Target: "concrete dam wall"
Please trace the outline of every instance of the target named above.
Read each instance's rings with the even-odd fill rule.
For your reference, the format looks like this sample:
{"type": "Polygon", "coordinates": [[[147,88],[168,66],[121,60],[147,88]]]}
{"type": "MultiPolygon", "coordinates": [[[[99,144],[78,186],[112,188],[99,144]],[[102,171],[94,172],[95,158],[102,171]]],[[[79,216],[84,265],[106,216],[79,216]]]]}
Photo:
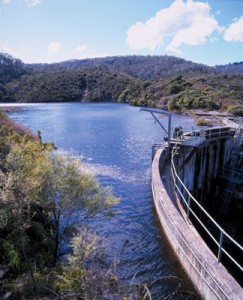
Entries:
{"type": "Polygon", "coordinates": [[[215,140],[204,144],[200,147],[195,148],[189,147],[183,147],[179,150],[179,154],[176,161],[177,165],[178,174],[190,192],[192,192],[198,201],[202,200],[205,195],[209,193],[212,187],[212,181],[218,177],[220,172],[230,159],[231,140],[227,139],[221,139],[219,140],[215,140]]]}
{"type": "Polygon", "coordinates": [[[188,142],[179,142],[176,150],[172,153],[173,161],[167,156],[168,150],[166,146],[158,150],[154,157],[152,167],[152,189],[155,206],[163,229],[168,239],[186,271],[201,295],[203,299],[223,299],[238,300],[243,299],[243,291],[241,287],[229,273],[220,261],[221,254],[224,250],[221,244],[226,233],[221,229],[220,240],[215,242],[219,248],[218,257],[214,255],[199,234],[190,220],[190,218],[193,214],[190,204],[192,200],[196,197],[199,203],[203,201],[203,195],[207,194],[212,188],[212,183],[219,174],[230,158],[232,143],[232,137],[229,130],[227,134],[223,134],[219,136],[203,137],[194,137],[188,142]],[[182,198],[184,202],[182,205],[178,198],[182,198]],[[194,196],[188,196],[188,192],[191,192],[194,196]],[[180,193],[175,193],[176,188],[180,193]]]}

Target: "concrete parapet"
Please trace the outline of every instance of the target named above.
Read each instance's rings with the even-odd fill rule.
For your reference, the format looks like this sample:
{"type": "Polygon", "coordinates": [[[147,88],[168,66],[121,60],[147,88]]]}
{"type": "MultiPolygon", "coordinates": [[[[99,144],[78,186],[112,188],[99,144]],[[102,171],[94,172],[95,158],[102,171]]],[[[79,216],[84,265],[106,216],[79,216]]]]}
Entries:
{"type": "Polygon", "coordinates": [[[172,185],[172,181],[168,171],[165,171],[165,167],[169,162],[165,160],[165,148],[163,148],[158,150],[154,158],[152,166],[152,188],[154,201],[157,213],[164,231],[167,237],[178,257],[182,265],[196,287],[203,299],[218,299],[239,300],[243,300],[243,290],[231,275],[230,275],[222,264],[218,262],[216,258],[193,226],[189,224],[184,220],[168,192],[165,186],[172,185]]]}

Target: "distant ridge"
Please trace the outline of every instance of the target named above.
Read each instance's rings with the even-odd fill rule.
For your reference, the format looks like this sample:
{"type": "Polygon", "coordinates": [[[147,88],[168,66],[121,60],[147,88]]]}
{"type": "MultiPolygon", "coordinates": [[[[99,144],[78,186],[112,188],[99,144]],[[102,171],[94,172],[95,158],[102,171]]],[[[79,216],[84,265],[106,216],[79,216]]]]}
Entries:
{"type": "Polygon", "coordinates": [[[12,80],[13,79],[19,79],[25,72],[25,68],[24,63],[21,62],[21,60],[15,58],[10,55],[3,53],[0,52],[0,84],[2,84],[12,80]]]}
{"type": "Polygon", "coordinates": [[[47,64],[48,63],[25,64],[18,59],[4,53],[0,53],[0,75],[4,76],[3,67],[6,72],[6,66],[10,67],[13,71],[12,75],[14,75],[14,68],[15,70],[15,76],[20,75],[29,70],[49,70],[72,69],[80,70],[85,69],[92,69],[97,68],[104,70],[121,73],[137,78],[151,80],[161,78],[171,77],[179,73],[182,74],[198,73],[209,74],[223,73],[234,74],[243,74],[243,62],[237,62],[224,65],[217,65],[214,67],[208,66],[204,64],[197,63],[173,56],[163,55],[165,56],[140,56],[136,55],[130,56],[116,56],[100,58],[80,59],[82,60],[75,59],[57,63],[47,64]]]}
{"type": "Polygon", "coordinates": [[[113,72],[117,72],[129,75],[137,78],[150,80],[169,77],[179,73],[187,73],[191,72],[206,73],[214,73],[215,69],[211,67],[201,64],[196,63],[180,58],[172,56],[137,56],[119,56],[99,58],[76,60],[71,60],[58,63],[48,64],[35,64],[25,65],[28,67],[41,70],[47,69],[51,69],[53,70],[62,68],[67,69],[78,69],[95,68],[99,68],[103,70],[108,70],[113,72]]]}
{"type": "Polygon", "coordinates": [[[236,62],[234,63],[230,63],[226,65],[216,65],[215,68],[217,71],[230,74],[243,74],[243,62],[236,62]]]}
{"type": "Polygon", "coordinates": [[[192,109],[216,109],[227,110],[236,114],[243,115],[243,62],[213,67],[188,61],[184,59],[172,56],[120,56],[66,61],[52,64],[26,64],[17,59],[0,52],[0,102],[102,102],[106,101],[127,103],[140,106],[157,107],[179,112],[192,109]]]}

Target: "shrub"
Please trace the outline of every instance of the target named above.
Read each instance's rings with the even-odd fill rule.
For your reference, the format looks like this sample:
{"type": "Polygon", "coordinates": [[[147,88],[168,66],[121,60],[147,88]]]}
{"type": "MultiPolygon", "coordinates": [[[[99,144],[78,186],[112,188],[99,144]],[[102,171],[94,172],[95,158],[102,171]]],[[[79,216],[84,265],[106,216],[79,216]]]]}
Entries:
{"type": "Polygon", "coordinates": [[[197,126],[212,126],[212,123],[208,120],[204,118],[200,118],[196,119],[196,122],[197,126]]]}
{"type": "Polygon", "coordinates": [[[227,110],[229,112],[237,116],[239,116],[243,117],[243,105],[232,105],[228,107],[227,110]]]}

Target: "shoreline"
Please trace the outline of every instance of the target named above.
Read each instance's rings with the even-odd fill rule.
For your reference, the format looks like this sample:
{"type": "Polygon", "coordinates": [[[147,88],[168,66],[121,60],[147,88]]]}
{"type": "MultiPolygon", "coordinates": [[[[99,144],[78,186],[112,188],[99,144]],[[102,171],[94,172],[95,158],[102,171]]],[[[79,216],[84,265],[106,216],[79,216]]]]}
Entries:
{"type": "Polygon", "coordinates": [[[8,106],[0,106],[0,110],[6,113],[10,113],[19,112],[24,110],[25,109],[18,106],[12,106],[6,105],[8,106]]]}
{"type": "MultiPolygon", "coordinates": [[[[200,109],[196,110],[196,109],[192,110],[186,110],[179,113],[180,112],[172,112],[173,114],[178,115],[184,115],[186,116],[193,117],[198,126],[206,126],[211,127],[217,125],[221,125],[222,123],[223,122],[219,119],[221,118],[230,117],[234,117],[234,115],[226,111],[208,111],[200,109]]],[[[11,103],[0,103],[0,110],[6,113],[16,113],[21,111],[26,110],[26,108],[21,106],[30,106],[34,105],[43,104],[68,103],[66,102],[37,102],[33,103],[25,102],[27,103],[21,102],[16,103],[11,103]]],[[[98,103],[96,102],[84,102],[87,103],[98,103]]],[[[67,102],[70,103],[79,103],[77,102],[67,102]]],[[[111,103],[109,102],[99,102],[102,103],[111,103]]],[[[129,105],[131,105],[127,103],[123,103],[129,105]]]]}

